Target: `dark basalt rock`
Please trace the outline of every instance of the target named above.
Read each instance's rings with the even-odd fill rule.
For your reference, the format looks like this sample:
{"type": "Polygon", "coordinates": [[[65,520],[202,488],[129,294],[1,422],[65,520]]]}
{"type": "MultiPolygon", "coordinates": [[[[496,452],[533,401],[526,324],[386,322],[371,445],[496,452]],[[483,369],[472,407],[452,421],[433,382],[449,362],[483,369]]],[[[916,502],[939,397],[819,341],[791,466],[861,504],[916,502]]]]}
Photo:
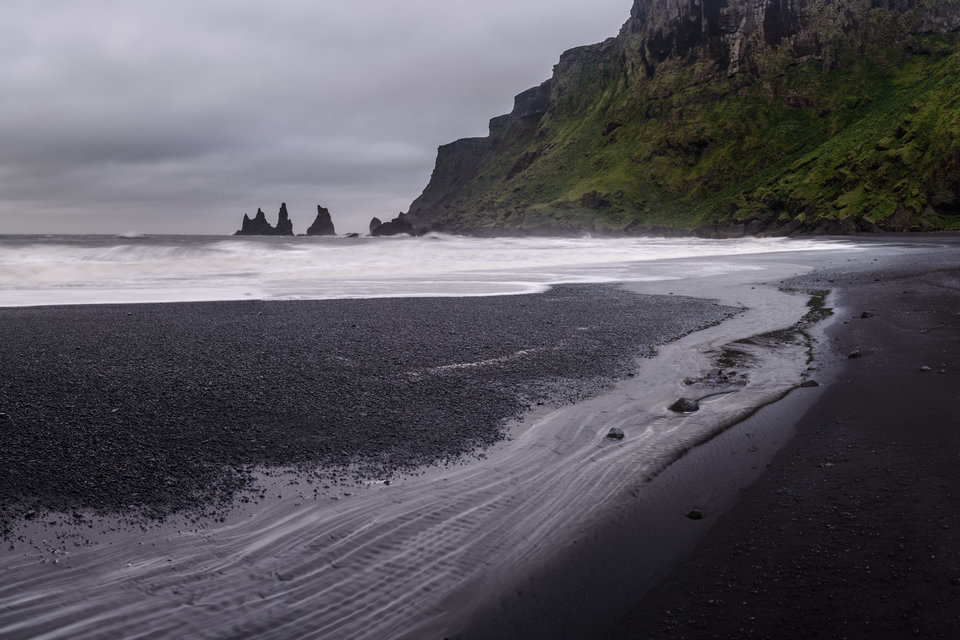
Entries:
{"type": "Polygon", "coordinates": [[[281,203],[281,205],[278,216],[278,221],[275,232],[276,235],[286,235],[290,236],[294,235],[293,231],[292,222],[290,221],[285,203],[281,203]]]}
{"type": "Polygon", "coordinates": [[[247,214],[244,214],[241,229],[235,232],[234,235],[293,235],[292,223],[289,219],[287,212],[285,203],[282,203],[279,214],[277,227],[274,227],[268,222],[262,209],[258,208],[257,213],[252,220],[247,214]]]}
{"type": "Polygon", "coordinates": [[[406,214],[401,213],[391,221],[374,226],[373,222],[378,219],[371,220],[371,235],[376,236],[390,236],[403,234],[414,235],[414,231],[413,227],[406,219],[406,214]]]}
{"type": "Polygon", "coordinates": [[[861,350],[853,350],[855,351],[851,351],[848,355],[848,359],[857,359],[861,358],[863,354],[861,350]]]}
{"type": "Polygon", "coordinates": [[[311,236],[323,236],[336,235],[335,228],[329,210],[317,204],[317,216],[312,225],[307,230],[306,235],[311,236]]]}
{"type": "Polygon", "coordinates": [[[679,413],[689,413],[698,411],[700,409],[699,404],[696,400],[685,398],[680,398],[669,407],[670,410],[679,413]]]}
{"type": "Polygon", "coordinates": [[[697,509],[693,509],[686,514],[686,518],[693,520],[701,520],[705,518],[705,514],[701,511],[697,509]]]}
{"type": "Polygon", "coordinates": [[[360,234],[355,232],[347,233],[345,237],[350,238],[356,238],[360,237],[360,234]]]}
{"type": "Polygon", "coordinates": [[[606,437],[607,439],[621,440],[625,438],[625,433],[621,429],[617,428],[611,428],[606,437]]]}
{"type": "Polygon", "coordinates": [[[375,230],[379,228],[383,223],[378,217],[373,217],[369,225],[369,231],[372,236],[375,230]]]}
{"type": "Polygon", "coordinates": [[[820,386],[820,384],[816,381],[812,380],[808,380],[803,382],[800,386],[802,388],[815,388],[820,386]]]}

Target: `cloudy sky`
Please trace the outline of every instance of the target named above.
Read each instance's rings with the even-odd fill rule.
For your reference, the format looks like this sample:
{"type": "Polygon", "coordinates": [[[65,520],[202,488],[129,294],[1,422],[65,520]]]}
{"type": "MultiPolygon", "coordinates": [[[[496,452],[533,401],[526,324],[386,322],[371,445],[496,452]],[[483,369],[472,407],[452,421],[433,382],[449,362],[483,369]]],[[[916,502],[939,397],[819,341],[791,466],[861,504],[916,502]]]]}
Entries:
{"type": "Polygon", "coordinates": [[[462,137],[485,135],[488,118],[511,110],[513,95],[548,78],[562,50],[614,36],[628,16],[632,0],[276,0],[270,3],[236,0],[4,0],[0,27],[0,233],[144,232],[149,233],[229,233],[238,227],[243,212],[254,213],[259,205],[274,221],[280,201],[286,201],[298,233],[311,223],[318,203],[330,208],[339,232],[364,231],[371,216],[389,217],[406,208],[428,182],[437,146],[462,137]]]}

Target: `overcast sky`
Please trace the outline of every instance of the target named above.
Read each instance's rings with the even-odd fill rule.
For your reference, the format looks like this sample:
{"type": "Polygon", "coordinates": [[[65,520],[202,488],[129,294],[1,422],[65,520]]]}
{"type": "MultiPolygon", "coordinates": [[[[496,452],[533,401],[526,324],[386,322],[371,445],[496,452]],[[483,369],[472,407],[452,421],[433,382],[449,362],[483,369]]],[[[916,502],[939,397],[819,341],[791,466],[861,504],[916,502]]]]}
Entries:
{"type": "Polygon", "coordinates": [[[229,233],[239,227],[242,214],[262,207],[273,223],[281,201],[286,201],[297,233],[312,223],[317,203],[330,207],[338,232],[365,231],[371,216],[390,217],[407,208],[428,182],[438,146],[462,137],[486,135],[488,118],[510,111],[514,95],[547,79],[562,50],[614,36],[628,16],[632,0],[275,0],[271,3],[236,0],[4,0],[0,28],[0,233],[229,233]]]}

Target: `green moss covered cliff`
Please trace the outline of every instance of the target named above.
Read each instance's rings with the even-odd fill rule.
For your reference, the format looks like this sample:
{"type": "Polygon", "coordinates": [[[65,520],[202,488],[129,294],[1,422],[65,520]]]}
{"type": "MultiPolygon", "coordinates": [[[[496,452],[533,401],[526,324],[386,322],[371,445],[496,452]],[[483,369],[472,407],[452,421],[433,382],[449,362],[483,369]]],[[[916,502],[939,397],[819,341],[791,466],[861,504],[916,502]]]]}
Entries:
{"type": "Polygon", "coordinates": [[[710,235],[811,232],[834,233],[874,230],[960,229],[960,0],[636,0],[629,19],[616,38],[563,53],[550,80],[517,96],[513,113],[491,120],[489,137],[461,140],[440,148],[431,183],[411,206],[408,218],[416,227],[479,234],[516,233],[687,233],[693,230],[710,235]]]}

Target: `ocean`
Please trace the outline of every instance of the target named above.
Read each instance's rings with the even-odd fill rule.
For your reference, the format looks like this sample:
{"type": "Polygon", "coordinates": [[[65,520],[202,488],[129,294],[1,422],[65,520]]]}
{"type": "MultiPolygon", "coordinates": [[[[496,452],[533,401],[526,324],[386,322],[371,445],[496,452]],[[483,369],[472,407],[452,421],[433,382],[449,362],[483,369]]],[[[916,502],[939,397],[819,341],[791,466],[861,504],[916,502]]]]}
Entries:
{"type": "Polygon", "coordinates": [[[297,300],[388,297],[483,296],[537,293],[560,283],[647,282],[720,275],[732,271],[757,268],[742,262],[718,260],[723,257],[804,251],[853,249],[852,242],[819,239],[749,238],[726,240],[684,238],[474,238],[434,234],[423,237],[359,238],[176,236],[37,235],[0,235],[0,306],[173,302],[229,300],[297,300]]]}

